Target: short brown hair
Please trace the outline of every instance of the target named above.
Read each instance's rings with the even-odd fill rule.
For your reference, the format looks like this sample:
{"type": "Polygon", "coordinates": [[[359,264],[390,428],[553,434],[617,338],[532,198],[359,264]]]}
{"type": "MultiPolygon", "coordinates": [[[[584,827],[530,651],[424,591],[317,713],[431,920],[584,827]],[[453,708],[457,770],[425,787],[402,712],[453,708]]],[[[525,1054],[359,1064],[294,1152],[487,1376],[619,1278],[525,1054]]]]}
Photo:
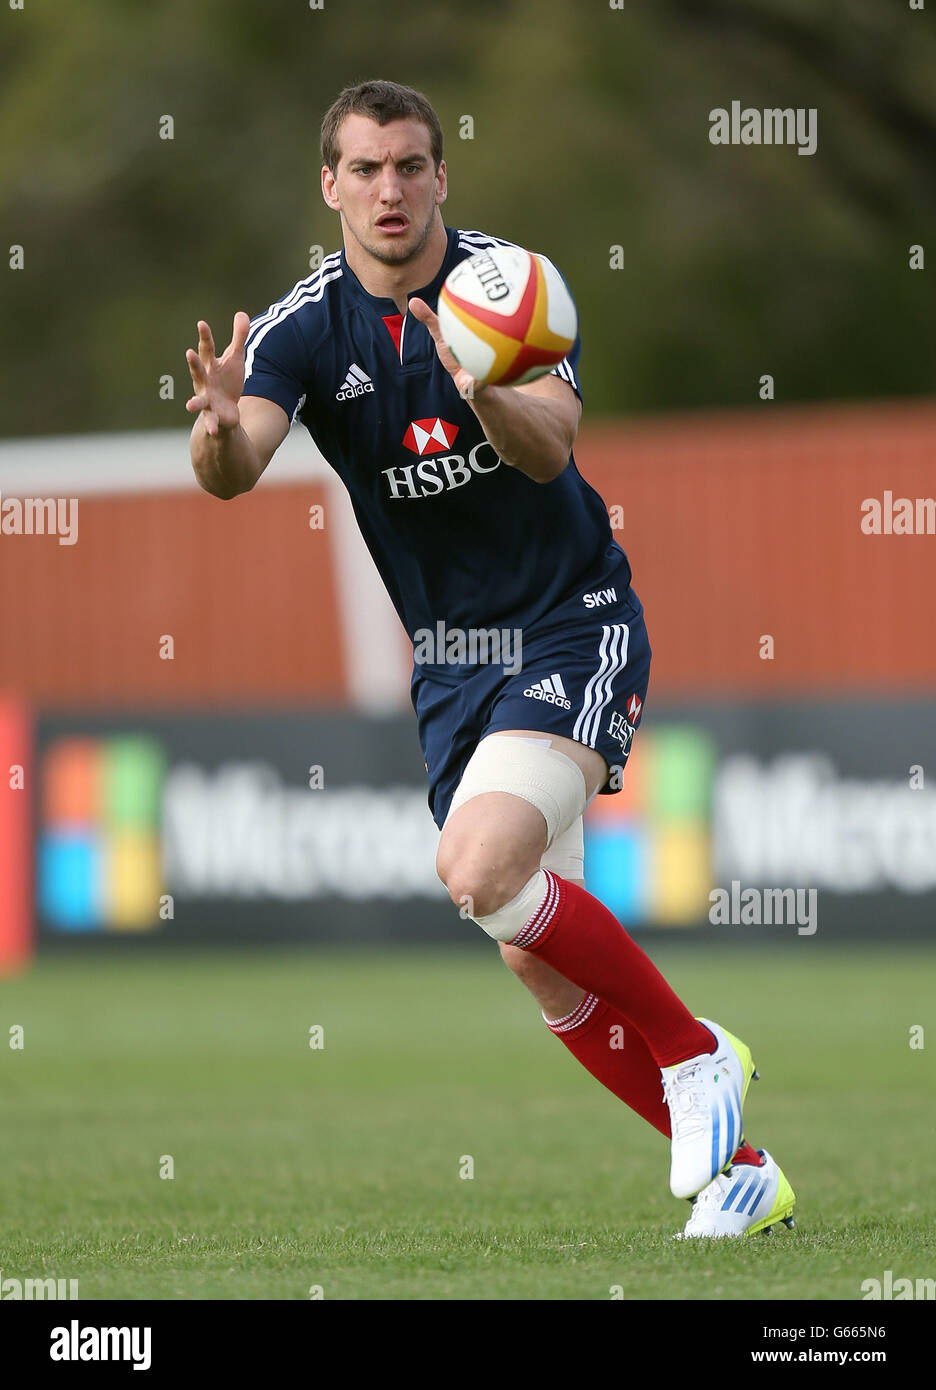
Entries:
{"type": "Polygon", "coordinates": [[[443,156],[443,132],[436,113],[426,97],[414,89],[390,81],[373,80],[344,88],[325,114],[321,128],[321,150],[323,163],[334,173],[340,160],[338,137],[339,128],[346,117],[352,114],[362,115],[377,122],[381,127],[395,120],[413,118],[424,124],[430,132],[431,150],[436,169],[440,166],[443,156]]]}

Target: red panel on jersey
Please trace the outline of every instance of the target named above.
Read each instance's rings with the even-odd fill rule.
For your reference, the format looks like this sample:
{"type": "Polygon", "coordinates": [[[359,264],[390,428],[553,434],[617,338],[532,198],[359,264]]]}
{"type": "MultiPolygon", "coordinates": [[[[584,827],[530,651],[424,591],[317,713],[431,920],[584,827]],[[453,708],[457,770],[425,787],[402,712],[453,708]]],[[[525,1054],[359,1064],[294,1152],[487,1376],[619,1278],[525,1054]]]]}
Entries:
{"type": "Polygon", "coordinates": [[[394,343],[398,357],[400,354],[403,324],[403,315],[399,314],[382,316],[382,320],[386,327],[394,343]]]}

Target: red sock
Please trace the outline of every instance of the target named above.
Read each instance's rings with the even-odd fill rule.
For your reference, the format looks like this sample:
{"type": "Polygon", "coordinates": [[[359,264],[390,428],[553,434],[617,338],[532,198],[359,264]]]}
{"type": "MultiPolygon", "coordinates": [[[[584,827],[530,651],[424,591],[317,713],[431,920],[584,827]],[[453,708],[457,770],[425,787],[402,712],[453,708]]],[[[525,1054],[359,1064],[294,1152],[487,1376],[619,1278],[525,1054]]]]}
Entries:
{"type": "Polygon", "coordinates": [[[733,1164],[748,1164],[754,1166],[763,1166],[765,1161],[761,1156],[750,1144],[744,1141],[731,1160],[733,1164]]]}
{"type": "Polygon", "coordinates": [[[612,1005],[642,1035],[658,1067],[670,1066],[715,1048],[716,1044],[711,1032],[693,1017],[651,962],[602,903],[584,889],[545,870],[548,888],[544,902],[510,944],[533,952],[569,980],[612,1005]]]}
{"type": "Polygon", "coordinates": [[[640,1033],[619,1013],[593,993],[589,993],[575,1011],[561,1019],[547,1020],[547,1026],[590,1073],[628,1106],[669,1139],[671,1132],[669,1110],[663,1099],[663,1088],[659,1068],[640,1033]]]}
{"type": "MultiPolygon", "coordinates": [[[[584,1067],[607,1088],[666,1137],[671,1135],[669,1110],[664,1101],[659,1068],[642,1036],[620,1013],[592,993],[587,995],[575,1010],[562,1018],[547,1021],[547,1025],[584,1067]]],[[[732,1163],[763,1166],[763,1158],[745,1141],[733,1156],[732,1163]]]]}

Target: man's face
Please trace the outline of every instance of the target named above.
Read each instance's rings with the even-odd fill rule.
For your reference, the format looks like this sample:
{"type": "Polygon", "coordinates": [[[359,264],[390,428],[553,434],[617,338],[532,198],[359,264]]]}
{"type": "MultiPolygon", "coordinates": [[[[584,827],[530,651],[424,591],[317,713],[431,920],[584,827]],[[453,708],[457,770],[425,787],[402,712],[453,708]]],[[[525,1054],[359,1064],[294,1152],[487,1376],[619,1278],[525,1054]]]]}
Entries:
{"type": "Polygon", "coordinates": [[[426,244],[438,207],[446,197],[446,174],[444,160],[436,172],[431,154],[429,129],[421,122],[410,118],[394,121],[382,126],[367,117],[353,114],[345,118],[339,129],[340,159],[334,176],[326,166],[322,171],[322,191],[327,205],[341,213],[345,227],[366,252],[387,265],[403,264],[418,255],[426,244]]]}

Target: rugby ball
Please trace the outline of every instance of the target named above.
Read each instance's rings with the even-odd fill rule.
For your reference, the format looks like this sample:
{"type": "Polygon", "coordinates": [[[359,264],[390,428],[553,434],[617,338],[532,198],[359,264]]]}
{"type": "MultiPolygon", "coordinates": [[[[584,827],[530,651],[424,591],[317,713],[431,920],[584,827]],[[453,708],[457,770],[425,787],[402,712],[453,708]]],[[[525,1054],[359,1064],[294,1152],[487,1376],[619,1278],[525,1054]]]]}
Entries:
{"type": "Polygon", "coordinates": [[[438,313],[441,334],[457,361],[481,385],[519,385],[547,374],[567,356],[577,337],[577,315],[574,302],[558,271],[547,258],[511,244],[484,249],[459,263],[448,275],[439,296],[438,313]]]}

